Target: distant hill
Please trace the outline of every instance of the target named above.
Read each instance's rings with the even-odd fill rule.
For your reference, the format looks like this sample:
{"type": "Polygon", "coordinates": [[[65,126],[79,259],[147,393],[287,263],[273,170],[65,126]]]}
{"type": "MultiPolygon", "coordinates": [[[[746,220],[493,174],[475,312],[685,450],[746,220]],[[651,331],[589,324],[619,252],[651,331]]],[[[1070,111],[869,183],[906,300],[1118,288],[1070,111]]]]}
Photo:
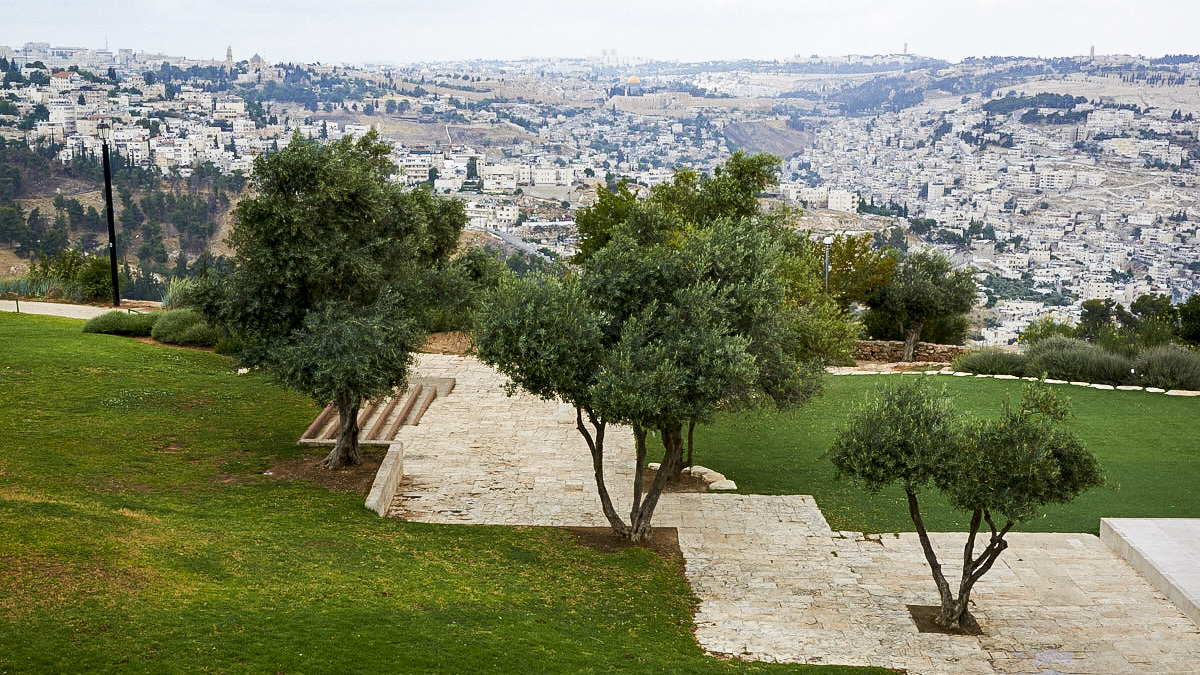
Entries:
{"type": "Polygon", "coordinates": [[[732,148],[750,153],[768,152],[782,158],[786,158],[810,146],[814,140],[811,132],[789,129],[783,121],[750,121],[729,125],[723,131],[732,148]]]}

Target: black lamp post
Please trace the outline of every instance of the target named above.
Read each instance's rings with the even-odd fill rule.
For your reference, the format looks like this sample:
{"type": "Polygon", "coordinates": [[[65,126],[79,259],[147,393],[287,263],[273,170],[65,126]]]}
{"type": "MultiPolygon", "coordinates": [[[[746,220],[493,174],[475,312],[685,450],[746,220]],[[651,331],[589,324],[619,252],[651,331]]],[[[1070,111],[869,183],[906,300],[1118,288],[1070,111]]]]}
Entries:
{"type": "Polygon", "coordinates": [[[112,194],[112,186],[108,144],[111,134],[111,126],[106,122],[101,122],[98,126],[98,134],[102,143],[102,156],[105,185],[105,197],[107,218],[112,289],[113,295],[113,307],[120,307],[120,301],[114,217],[112,194]]]}
{"type": "Polygon", "coordinates": [[[831,246],[834,241],[834,237],[830,236],[826,236],[823,240],[824,248],[824,282],[826,295],[829,293],[830,249],[831,246]]]}

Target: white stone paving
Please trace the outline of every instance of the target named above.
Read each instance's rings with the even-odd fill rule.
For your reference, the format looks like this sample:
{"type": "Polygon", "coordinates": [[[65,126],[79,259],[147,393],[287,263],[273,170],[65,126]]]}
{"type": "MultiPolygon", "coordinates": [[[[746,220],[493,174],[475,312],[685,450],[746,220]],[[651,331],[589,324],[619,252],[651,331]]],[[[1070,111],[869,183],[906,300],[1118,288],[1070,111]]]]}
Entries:
{"type": "MultiPolygon", "coordinates": [[[[905,605],[936,603],[934,587],[914,533],[870,535],[831,532],[812,497],[723,494],[665,494],[656,513],[655,526],[677,527],[689,582],[700,601],[695,620],[697,641],[709,652],[754,660],[880,666],[930,674],[1013,673],[1200,673],[1200,628],[1093,535],[1016,533],[994,569],[975,587],[973,611],[986,633],[980,638],[917,633],[905,605]]],[[[605,525],[595,488],[589,454],[573,423],[565,423],[557,405],[525,395],[505,397],[503,377],[467,357],[422,355],[418,368],[421,375],[457,377],[455,393],[434,403],[418,426],[402,430],[405,472],[390,515],[428,522],[527,525],[605,525]]],[[[607,479],[619,512],[628,511],[632,472],[632,443],[627,430],[609,429],[607,479]]],[[[933,537],[948,568],[961,557],[962,534],[938,534],[933,537]]]]}

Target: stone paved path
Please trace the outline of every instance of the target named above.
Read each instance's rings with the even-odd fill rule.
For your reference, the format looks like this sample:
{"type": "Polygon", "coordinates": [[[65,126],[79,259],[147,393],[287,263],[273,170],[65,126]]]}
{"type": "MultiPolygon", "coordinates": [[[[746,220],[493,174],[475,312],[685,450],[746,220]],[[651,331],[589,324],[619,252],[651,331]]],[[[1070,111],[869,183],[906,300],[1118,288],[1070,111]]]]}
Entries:
{"type": "MultiPolygon", "coordinates": [[[[975,588],[975,613],[987,635],[978,638],[917,633],[905,605],[935,603],[934,588],[914,533],[871,535],[831,532],[812,497],[721,494],[666,494],[655,515],[655,525],[677,527],[689,581],[700,602],[695,619],[697,639],[706,651],[755,660],[881,666],[928,674],[1057,673],[1200,673],[1200,628],[1092,535],[1016,533],[997,565],[975,588]]],[[[390,515],[428,522],[546,525],[605,525],[595,492],[589,455],[570,418],[557,404],[522,395],[505,397],[503,377],[466,357],[423,355],[418,368],[422,375],[457,377],[457,389],[429,409],[419,426],[404,429],[405,473],[390,515]]],[[[632,472],[632,445],[629,433],[610,429],[609,448],[615,458],[606,469],[617,506],[628,503],[632,472]]],[[[960,557],[963,535],[934,535],[944,562],[960,557]]]]}

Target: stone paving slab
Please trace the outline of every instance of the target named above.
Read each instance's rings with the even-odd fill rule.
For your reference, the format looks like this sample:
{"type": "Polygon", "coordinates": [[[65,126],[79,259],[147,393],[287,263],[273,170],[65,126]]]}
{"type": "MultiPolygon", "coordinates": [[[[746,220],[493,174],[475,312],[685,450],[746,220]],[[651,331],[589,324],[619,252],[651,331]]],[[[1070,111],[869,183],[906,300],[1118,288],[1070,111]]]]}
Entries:
{"type": "MultiPolygon", "coordinates": [[[[765,661],[882,666],[929,674],[1056,673],[1200,673],[1200,630],[1163,595],[1093,535],[1012,533],[1009,548],[975,590],[973,611],[987,634],[969,637],[919,634],[908,615],[906,604],[935,605],[937,594],[914,533],[866,535],[831,531],[812,497],[711,494],[663,494],[654,525],[677,527],[689,582],[699,600],[695,632],[700,645],[711,653],[765,661]]],[[[422,375],[458,378],[458,389],[429,410],[419,426],[404,429],[398,437],[406,446],[405,474],[389,514],[424,522],[604,526],[586,445],[556,404],[525,395],[505,397],[505,378],[467,357],[422,355],[416,368],[422,375]]],[[[609,429],[606,474],[619,512],[628,511],[633,463],[632,441],[627,430],[609,429]]],[[[941,559],[948,569],[961,557],[965,534],[933,534],[941,559]]]]}
{"type": "Polygon", "coordinates": [[[1101,539],[1120,556],[1126,560],[1198,625],[1200,625],[1200,519],[1134,518],[1104,518],[1101,523],[1101,539]]]}

